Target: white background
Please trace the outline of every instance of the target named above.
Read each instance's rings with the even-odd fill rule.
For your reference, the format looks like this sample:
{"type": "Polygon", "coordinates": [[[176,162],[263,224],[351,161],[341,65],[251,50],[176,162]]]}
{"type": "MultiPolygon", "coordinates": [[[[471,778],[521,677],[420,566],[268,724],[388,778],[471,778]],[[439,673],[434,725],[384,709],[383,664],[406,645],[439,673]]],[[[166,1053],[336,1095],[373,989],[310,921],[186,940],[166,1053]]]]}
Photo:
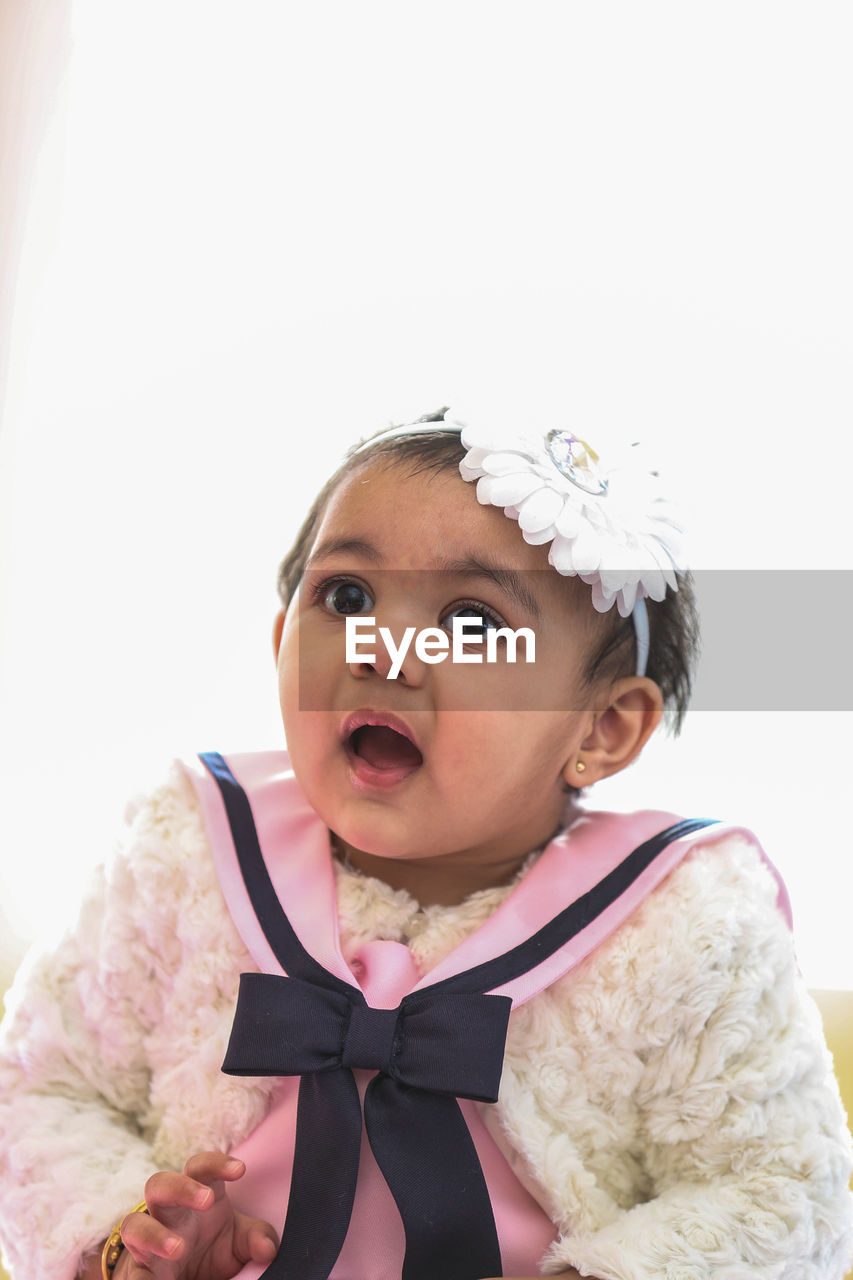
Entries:
{"type": "MultiPolygon", "coordinates": [[[[276,567],[315,491],[348,443],[380,426],[458,401],[574,428],[596,445],[647,440],[689,515],[694,563],[701,568],[850,568],[851,381],[853,44],[851,7],[842,3],[662,3],[282,2],[0,0],[4,80],[0,185],[3,411],[0,437],[2,898],[7,965],[37,930],[58,928],[87,868],[109,851],[124,801],[182,751],[277,746],[281,742],[270,641],[276,567]]],[[[693,713],[680,740],[656,742],[632,770],[591,793],[595,805],[661,807],[740,820],[756,828],[793,894],[800,962],[810,986],[851,986],[850,713],[693,713]]],[[[765,624],[770,647],[798,602],[786,598],[765,624]]],[[[801,670],[821,661],[820,618],[801,670]]]]}

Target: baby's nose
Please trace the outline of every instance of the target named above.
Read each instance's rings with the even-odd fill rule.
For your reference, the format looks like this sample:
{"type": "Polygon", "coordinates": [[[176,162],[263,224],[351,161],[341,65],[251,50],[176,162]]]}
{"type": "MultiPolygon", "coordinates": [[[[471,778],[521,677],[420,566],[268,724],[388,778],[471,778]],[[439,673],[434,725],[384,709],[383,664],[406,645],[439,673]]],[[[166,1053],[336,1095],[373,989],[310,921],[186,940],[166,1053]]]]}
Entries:
{"type": "Polygon", "coordinates": [[[373,625],[369,628],[362,623],[359,629],[359,642],[357,652],[354,648],[348,663],[351,673],[359,679],[373,673],[386,680],[398,680],[405,684],[416,687],[423,683],[428,665],[419,655],[418,628],[410,621],[377,617],[373,625]]]}

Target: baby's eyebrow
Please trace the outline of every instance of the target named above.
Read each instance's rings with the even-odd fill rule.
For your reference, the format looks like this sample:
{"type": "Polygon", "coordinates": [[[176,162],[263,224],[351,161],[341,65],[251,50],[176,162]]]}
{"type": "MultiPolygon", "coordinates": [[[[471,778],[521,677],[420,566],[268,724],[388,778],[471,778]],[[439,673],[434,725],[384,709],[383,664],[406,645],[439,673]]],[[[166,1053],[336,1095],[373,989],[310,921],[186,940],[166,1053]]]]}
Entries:
{"type": "Polygon", "coordinates": [[[445,572],[459,576],[485,578],[493,582],[522,608],[526,610],[536,618],[541,619],[542,609],[534,594],[527,587],[521,574],[517,571],[473,558],[466,558],[457,560],[446,560],[441,562],[441,569],[445,572]]]}
{"type": "Polygon", "coordinates": [[[376,564],[382,563],[383,557],[379,550],[370,543],[362,539],[339,537],[326,539],[315,548],[307,561],[306,568],[310,566],[314,561],[345,554],[358,556],[376,564]]]}

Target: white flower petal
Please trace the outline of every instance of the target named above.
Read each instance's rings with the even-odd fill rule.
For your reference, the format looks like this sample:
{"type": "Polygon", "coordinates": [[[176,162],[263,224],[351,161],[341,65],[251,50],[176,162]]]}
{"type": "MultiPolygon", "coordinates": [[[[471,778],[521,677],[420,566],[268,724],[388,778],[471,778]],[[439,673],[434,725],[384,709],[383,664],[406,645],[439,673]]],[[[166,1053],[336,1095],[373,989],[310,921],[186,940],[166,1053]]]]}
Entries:
{"type": "Polygon", "coordinates": [[[554,528],[552,524],[539,531],[523,531],[523,536],[526,542],[531,545],[543,545],[553,540],[554,532],[554,528]]]}
{"type": "Polygon", "coordinates": [[[463,428],[461,434],[461,442],[466,449],[480,448],[487,452],[494,451],[496,444],[495,431],[487,425],[482,423],[476,424],[466,424],[463,428]]]}
{"type": "Polygon", "coordinates": [[[583,504],[583,510],[584,518],[596,529],[603,533],[611,528],[611,521],[603,503],[587,498],[583,504]]]}
{"type": "Polygon", "coordinates": [[[601,560],[601,540],[594,529],[586,523],[581,528],[577,537],[573,542],[572,549],[572,557],[575,568],[580,573],[590,573],[598,570],[601,560]]]}
{"type": "Polygon", "coordinates": [[[481,485],[484,492],[488,493],[490,502],[494,505],[502,507],[519,506],[533,493],[541,488],[541,482],[538,477],[527,473],[516,473],[505,476],[486,476],[479,482],[478,489],[481,485]]]}
{"type": "Polygon", "coordinates": [[[583,508],[568,496],[564,500],[563,509],[554,522],[558,533],[567,539],[572,539],[577,536],[583,517],[583,508]]]}
{"type": "Polygon", "coordinates": [[[482,466],[483,459],[488,455],[488,451],[484,449],[470,449],[463,459],[461,460],[459,465],[461,473],[464,479],[471,481],[476,479],[484,473],[482,466]]]}
{"type": "Polygon", "coordinates": [[[483,505],[491,505],[491,487],[495,482],[495,478],[486,476],[481,478],[477,481],[476,488],[476,494],[479,503],[483,505]]]}
{"type": "Polygon", "coordinates": [[[673,590],[677,589],[677,574],[684,571],[683,566],[685,558],[681,547],[675,548],[668,544],[662,543],[658,538],[650,538],[649,543],[667,579],[668,584],[673,590]]]}
{"type": "Polygon", "coordinates": [[[648,531],[646,536],[653,538],[662,546],[668,557],[675,567],[681,566],[684,562],[684,552],[685,538],[682,530],[665,522],[656,521],[648,523],[645,527],[648,531]]]}
{"type": "Polygon", "coordinates": [[[677,557],[682,553],[684,542],[684,531],[681,525],[670,520],[658,517],[656,511],[651,511],[638,526],[638,531],[644,535],[656,537],[661,543],[670,548],[673,554],[677,557]]]}
{"type": "Polygon", "coordinates": [[[613,598],[629,578],[629,572],[623,567],[620,560],[620,565],[606,568],[602,564],[598,572],[598,579],[601,583],[602,588],[613,598]]]}
{"type": "Polygon", "coordinates": [[[518,522],[523,531],[534,533],[554,524],[555,520],[562,510],[563,502],[563,496],[546,487],[530,494],[520,505],[518,522]]]}
{"type": "Polygon", "coordinates": [[[530,466],[531,471],[539,476],[543,484],[548,486],[552,490],[561,494],[564,500],[578,501],[575,496],[580,497],[579,491],[571,482],[555,470],[551,464],[543,465],[533,462],[530,466]]]}
{"type": "Polygon", "coordinates": [[[617,596],[617,606],[619,614],[624,618],[630,616],[636,600],[637,594],[637,583],[635,581],[626,584],[617,596]]]}
{"type": "Polygon", "coordinates": [[[615,598],[613,594],[605,592],[599,579],[595,578],[590,582],[593,606],[599,613],[605,613],[609,611],[614,602],[615,598]]]}
{"type": "Polygon", "coordinates": [[[527,455],[521,452],[502,451],[486,453],[483,458],[482,465],[484,471],[490,475],[499,476],[530,469],[532,461],[527,455]]]}
{"type": "Polygon", "coordinates": [[[574,576],[576,572],[572,558],[572,540],[564,537],[558,531],[553,539],[549,555],[549,561],[558,572],[565,576],[574,576]]]}
{"type": "Polygon", "coordinates": [[[663,600],[667,586],[672,590],[677,590],[677,581],[672,561],[664,546],[660,543],[656,537],[652,536],[644,540],[644,547],[650,559],[656,567],[664,583],[663,592],[660,596],[654,595],[650,588],[648,593],[652,599],[663,600]]]}
{"type": "Polygon", "coordinates": [[[649,564],[643,571],[640,580],[643,594],[653,600],[659,602],[665,598],[668,584],[664,573],[660,567],[655,564],[649,564]]]}
{"type": "Polygon", "coordinates": [[[607,556],[607,572],[602,574],[610,589],[617,589],[619,577],[624,585],[631,584],[635,587],[643,583],[644,593],[655,599],[662,599],[665,594],[666,584],[664,576],[656,562],[649,552],[648,542],[638,542],[633,539],[629,542],[624,542],[613,555],[607,556]]]}

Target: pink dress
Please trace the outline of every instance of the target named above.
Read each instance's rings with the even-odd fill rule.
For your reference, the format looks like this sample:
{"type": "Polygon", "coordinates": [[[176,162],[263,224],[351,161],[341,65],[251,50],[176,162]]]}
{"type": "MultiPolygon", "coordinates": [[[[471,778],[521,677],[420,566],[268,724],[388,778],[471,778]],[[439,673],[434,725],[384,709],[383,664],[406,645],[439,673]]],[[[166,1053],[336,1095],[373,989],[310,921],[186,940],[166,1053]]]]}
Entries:
{"type": "MultiPolygon", "coordinates": [[[[733,828],[656,811],[621,814],[579,811],[490,918],[428,973],[418,974],[408,947],[395,941],[367,941],[347,965],[340,950],[330,835],[301,792],[284,752],[222,757],[210,752],[185,766],[197,791],[226,903],[260,974],[244,976],[225,1069],[241,1075],[279,1075],[271,1111],[235,1152],[248,1166],[232,1197],[243,1211],[269,1220],[285,1238],[277,1260],[266,1270],[250,1263],[239,1280],[393,1280],[476,1280],[487,1275],[531,1276],[557,1233],[547,1214],[516,1177],[482,1122],[478,1105],[496,1099],[508,1012],[558,980],[608,936],[691,850],[733,828]]],[[[779,907],[790,912],[782,881],[779,907]]]]}

